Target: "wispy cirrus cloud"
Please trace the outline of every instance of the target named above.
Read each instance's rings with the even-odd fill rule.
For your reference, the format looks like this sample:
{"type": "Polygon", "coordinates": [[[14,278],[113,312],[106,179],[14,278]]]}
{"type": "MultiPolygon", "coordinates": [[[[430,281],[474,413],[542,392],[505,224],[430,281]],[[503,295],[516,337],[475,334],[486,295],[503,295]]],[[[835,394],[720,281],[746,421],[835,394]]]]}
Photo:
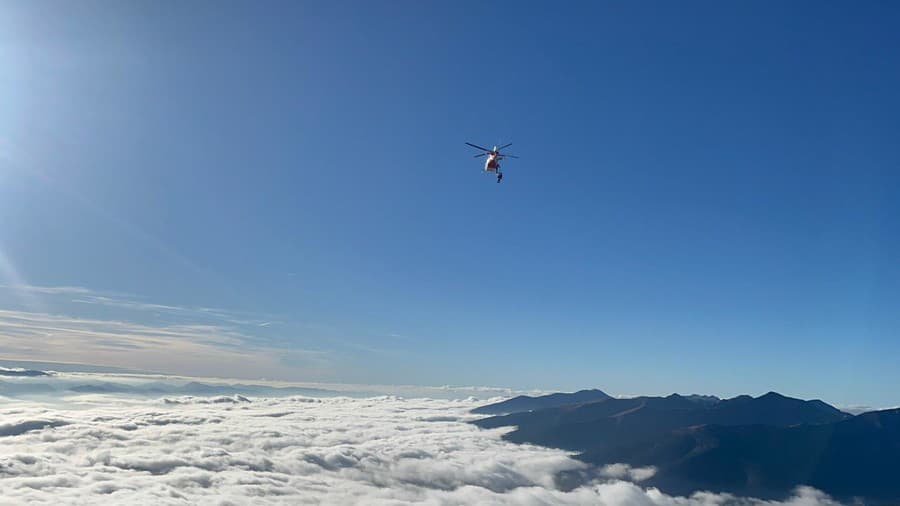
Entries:
{"type": "Polygon", "coordinates": [[[81,318],[64,315],[8,310],[0,310],[0,352],[4,357],[30,360],[71,361],[182,374],[205,375],[233,375],[237,377],[288,377],[297,373],[282,365],[281,356],[288,353],[302,361],[312,369],[323,367],[327,362],[327,352],[297,349],[283,350],[254,344],[253,338],[232,327],[208,324],[165,324],[153,325],[121,320],[81,318]]]}
{"type": "Polygon", "coordinates": [[[16,285],[0,284],[0,288],[21,292],[48,295],[83,295],[95,293],[87,288],[75,286],[46,286],[24,285],[16,285]]]}
{"type": "Polygon", "coordinates": [[[15,292],[48,296],[53,297],[64,297],[69,301],[75,303],[101,306],[139,312],[162,313],[186,318],[216,320],[236,325],[258,325],[271,319],[271,315],[260,315],[212,307],[163,304],[148,302],[132,295],[105,291],[101,291],[79,286],[45,286],[22,284],[9,285],[0,283],[0,288],[15,292]]]}
{"type": "Polygon", "coordinates": [[[39,360],[84,361],[91,364],[184,374],[203,374],[312,380],[335,378],[336,360],[351,361],[360,355],[403,353],[402,349],[345,332],[333,326],[318,323],[293,321],[280,315],[232,310],[208,306],[168,304],[148,301],[139,296],[77,286],[44,286],[19,283],[0,285],[0,293],[7,292],[21,300],[26,295],[40,303],[23,305],[19,311],[8,310],[0,318],[0,357],[39,360]],[[248,361],[243,372],[237,364],[242,360],[248,361]],[[188,357],[206,357],[190,363],[188,357]],[[196,368],[201,361],[210,365],[196,368]]]}
{"type": "Polygon", "coordinates": [[[248,315],[242,316],[236,312],[220,309],[207,307],[179,306],[150,303],[132,299],[119,297],[113,297],[102,295],[87,294],[81,297],[72,299],[72,302],[84,304],[92,304],[129,310],[178,315],[187,317],[215,319],[238,325],[257,325],[265,320],[255,319],[248,315]]]}

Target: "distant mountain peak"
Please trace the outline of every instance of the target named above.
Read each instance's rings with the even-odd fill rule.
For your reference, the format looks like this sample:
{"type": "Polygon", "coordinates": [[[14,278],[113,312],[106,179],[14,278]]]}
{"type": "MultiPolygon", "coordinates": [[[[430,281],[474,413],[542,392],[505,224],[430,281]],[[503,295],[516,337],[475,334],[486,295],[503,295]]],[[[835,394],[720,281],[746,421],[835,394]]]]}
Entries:
{"type": "Polygon", "coordinates": [[[483,414],[509,414],[572,405],[582,404],[613,399],[600,389],[585,389],[572,393],[556,393],[534,397],[522,395],[497,403],[472,409],[472,413],[483,414]]]}
{"type": "Polygon", "coordinates": [[[711,395],[689,394],[691,395],[682,396],[686,399],[693,402],[708,405],[712,405],[721,402],[721,400],[718,396],[711,395]]]}
{"type": "Polygon", "coordinates": [[[44,371],[21,368],[12,368],[0,367],[0,376],[25,377],[47,376],[51,376],[52,374],[44,371]]]}

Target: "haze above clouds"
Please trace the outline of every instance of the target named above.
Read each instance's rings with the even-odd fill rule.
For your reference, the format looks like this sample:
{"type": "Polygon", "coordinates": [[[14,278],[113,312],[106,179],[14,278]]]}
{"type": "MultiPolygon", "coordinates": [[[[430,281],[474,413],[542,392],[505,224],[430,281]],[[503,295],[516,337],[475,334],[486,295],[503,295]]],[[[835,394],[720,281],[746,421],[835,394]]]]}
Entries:
{"type": "Polygon", "coordinates": [[[0,309],[0,350],[7,358],[16,357],[33,360],[79,362],[179,374],[189,374],[287,378],[291,369],[285,366],[285,359],[303,362],[311,372],[324,363],[326,353],[320,350],[289,349],[258,345],[246,330],[267,322],[257,317],[206,307],[187,307],[150,303],[126,295],[94,291],[83,287],[58,286],[0,285],[0,294],[15,295],[8,305],[18,309],[0,309]]]}
{"type": "MultiPolygon", "coordinates": [[[[415,503],[436,504],[540,504],[663,505],[778,504],[704,493],[688,498],[672,497],[625,480],[642,480],[652,474],[652,469],[632,469],[617,464],[594,470],[561,451],[501,441],[502,430],[485,431],[464,422],[473,418],[467,411],[483,402],[472,398],[461,400],[411,399],[389,396],[366,398],[292,396],[275,398],[232,396],[146,398],[102,395],[64,396],[65,403],[2,398],[0,409],[0,467],[5,504],[28,503],[37,504],[86,502],[160,504],[257,504],[350,503],[383,504],[415,503]]],[[[836,504],[812,489],[801,489],[786,504],[836,504]]],[[[105,382],[120,381],[112,375],[105,382]]]]}

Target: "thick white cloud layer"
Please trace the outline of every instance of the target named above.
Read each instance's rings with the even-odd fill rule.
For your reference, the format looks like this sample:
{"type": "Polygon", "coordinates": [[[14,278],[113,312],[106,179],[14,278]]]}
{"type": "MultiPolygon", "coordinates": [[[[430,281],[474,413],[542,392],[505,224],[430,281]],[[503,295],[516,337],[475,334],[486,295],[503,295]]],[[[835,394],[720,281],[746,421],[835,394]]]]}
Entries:
{"type": "MultiPolygon", "coordinates": [[[[687,498],[672,497],[628,481],[646,478],[653,471],[618,465],[592,471],[562,451],[502,442],[500,430],[486,431],[465,423],[476,400],[445,400],[381,397],[369,399],[285,397],[281,398],[209,397],[146,399],[89,395],[72,399],[61,405],[8,399],[0,402],[0,503],[7,504],[434,504],[515,504],[671,505],[776,504],[703,493],[687,498]],[[586,478],[577,488],[560,490],[554,477],[561,472],[586,478]]],[[[785,505],[835,505],[816,490],[802,489],[785,505]]]]}

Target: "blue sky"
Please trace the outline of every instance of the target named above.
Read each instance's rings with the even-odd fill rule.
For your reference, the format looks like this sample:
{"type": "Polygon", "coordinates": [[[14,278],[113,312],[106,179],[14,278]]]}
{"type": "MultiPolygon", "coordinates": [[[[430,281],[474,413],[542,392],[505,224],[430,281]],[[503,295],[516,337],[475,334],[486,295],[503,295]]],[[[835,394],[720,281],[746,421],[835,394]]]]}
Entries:
{"type": "Polygon", "coordinates": [[[844,403],[898,405],[900,334],[900,144],[899,7],[887,2],[587,2],[566,4],[499,2],[197,2],[5,2],[0,9],[0,287],[0,352],[9,358],[87,361],[168,372],[326,381],[425,384],[483,384],[548,389],[596,386],[614,393],[762,393],[768,390],[844,403]],[[483,175],[465,140],[484,145],[514,142],[502,185],[483,175]]]}

